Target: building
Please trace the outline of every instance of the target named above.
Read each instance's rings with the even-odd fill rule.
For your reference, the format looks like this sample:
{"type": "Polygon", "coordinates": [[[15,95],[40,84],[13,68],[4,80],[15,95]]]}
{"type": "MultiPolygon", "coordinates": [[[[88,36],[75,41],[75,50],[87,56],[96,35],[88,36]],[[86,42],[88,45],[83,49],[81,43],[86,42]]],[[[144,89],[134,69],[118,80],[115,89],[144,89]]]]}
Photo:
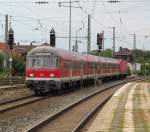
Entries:
{"type": "MultiPolygon", "coordinates": [[[[32,49],[36,47],[36,45],[32,45],[32,43],[29,45],[21,45],[18,43],[14,45],[13,49],[13,53],[15,53],[22,56],[22,57],[26,57],[27,53],[32,49]]],[[[1,42],[0,43],[0,50],[7,54],[9,54],[9,49],[5,43],[1,42]]]]}
{"type": "Polygon", "coordinates": [[[20,45],[18,42],[17,45],[14,45],[13,52],[14,52],[22,56],[22,57],[26,57],[27,53],[32,49],[36,47],[36,45],[32,45],[32,43],[29,45],[20,45]]]}
{"type": "Polygon", "coordinates": [[[119,59],[123,59],[129,62],[129,63],[133,63],[133,56],[132,51],[127,48],[124,48],[120,47],[118,52],[115,52],[114,57],[115,55],[115,58],[119,59]]]}

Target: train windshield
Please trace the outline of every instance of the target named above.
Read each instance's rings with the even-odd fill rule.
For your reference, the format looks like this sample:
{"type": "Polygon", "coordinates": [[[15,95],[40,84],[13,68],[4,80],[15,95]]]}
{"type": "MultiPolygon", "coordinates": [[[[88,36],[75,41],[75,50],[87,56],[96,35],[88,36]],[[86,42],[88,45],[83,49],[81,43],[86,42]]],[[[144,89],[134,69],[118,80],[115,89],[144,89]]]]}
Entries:
{"type": "Polygon", "coordinates": [[[27,59],[27,67],[34,68],[57,68],[58,66],[58,57],[54,56],[28,56],[27,59]]]}

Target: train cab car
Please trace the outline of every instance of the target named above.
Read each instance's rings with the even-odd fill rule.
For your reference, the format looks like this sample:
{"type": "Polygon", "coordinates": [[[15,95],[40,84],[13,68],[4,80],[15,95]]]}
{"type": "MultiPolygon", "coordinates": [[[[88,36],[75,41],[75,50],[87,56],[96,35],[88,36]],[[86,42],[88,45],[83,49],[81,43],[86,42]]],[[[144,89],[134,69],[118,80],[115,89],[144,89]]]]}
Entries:
{"type": "Polygon", "coordinates": [[[60,64],[59,59],[60,59],[57,53],[58,52],[50,51],[49,47],[48,49],[45,47],[38,47],[28,52],[26,60],[27,60],[26,65],[26,79],[27,87],[29,87],[35,91],[37,95],[38,94],[44,93],[46,92],[50,92],[50,86],[51,88],[52,89],[56,87],[61,87],[59,86],[60,72],[60,68],[59,70],[60,64]]]}

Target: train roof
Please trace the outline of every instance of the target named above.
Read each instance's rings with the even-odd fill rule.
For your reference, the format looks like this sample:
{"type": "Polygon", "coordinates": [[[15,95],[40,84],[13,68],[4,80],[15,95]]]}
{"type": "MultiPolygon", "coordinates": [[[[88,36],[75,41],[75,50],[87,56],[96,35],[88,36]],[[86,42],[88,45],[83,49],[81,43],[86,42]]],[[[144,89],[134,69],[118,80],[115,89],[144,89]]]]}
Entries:
{"type": "Polygon", "coordinates": [[[29,56],[33,56],[38,54],[41,55],[48,54],[48,52],[50,56],[51,55],[58,56],[66,60],[73,60],[80,61],[84,61],[99,62],[97,61],[112,63],[119,63],[120,60],[106,57],[100,57],[92,55],[83,54],[75,52],[72,52],[61,49],[48,46],[39,46],[35,48],[28,52],[27,57],[29,56]]]}

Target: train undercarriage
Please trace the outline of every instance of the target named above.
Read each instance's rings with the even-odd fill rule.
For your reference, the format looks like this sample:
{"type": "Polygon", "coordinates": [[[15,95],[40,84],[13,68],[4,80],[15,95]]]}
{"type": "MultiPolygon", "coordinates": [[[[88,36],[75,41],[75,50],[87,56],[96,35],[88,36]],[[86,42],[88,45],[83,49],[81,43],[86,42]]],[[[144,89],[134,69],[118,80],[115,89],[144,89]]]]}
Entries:
{"type": "Polygon", "coordinates": [[[49,93],[54,93],[52,94],[61,93],[63,90],[68,89],[66,90],[73,88],[77,88],[75,89],[79,88],[86,87],[93,85],[99,85],[104,81],[116,80],[120,78],[125,78],[126,76],[127,75],[123,75],[119,76],[113,76],[102,78],[98,78],[95,80],[94,78],[90,78],[78,80],[72,81],[65,81],[65,82],[50,80],[51,81],[43,80],[27,80],[26,83],[27,87],[34,91],[36,95],[41,95],[49,93]]]}

